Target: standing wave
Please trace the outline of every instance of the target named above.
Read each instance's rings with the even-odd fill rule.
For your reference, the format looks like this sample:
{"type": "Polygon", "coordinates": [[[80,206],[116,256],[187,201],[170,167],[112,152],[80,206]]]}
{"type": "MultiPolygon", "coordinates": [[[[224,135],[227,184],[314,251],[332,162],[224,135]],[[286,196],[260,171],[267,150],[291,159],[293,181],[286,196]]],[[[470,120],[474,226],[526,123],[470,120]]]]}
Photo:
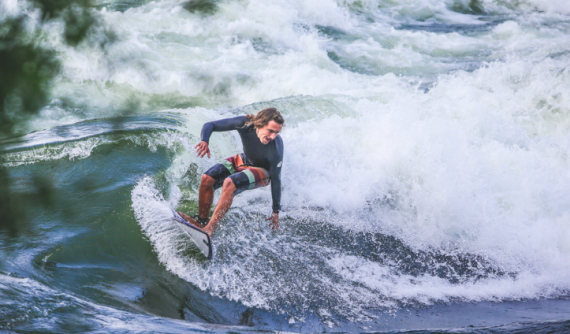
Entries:
{"type": "MultiPolygon", "coordinates": [[[[570,268],[568,264],[570,228],[567,223],[570,213],[564,199],[570,195],[570,176],[568,172],[568,124],[570,112],[563,97],[568,82],[567,56],[549,56],[538,61],[514,60],[503,63],[493,63],[472,72],[461,71],[440,77],[427,93],[412,85],[395,86],[380,100],[337,96],[314,98],[295,96],[269,102],[294,121],[282,134],[285,144],[282,231],[272,234],[264,223],[271,195],[265,190],[247,192],[239,196],[214,236],[215,256],[213,262],[200,262],[184,250],[189,244],[168,220],[170,207],[196,207],[197,185],[204,163],[184,174],[182,170],[198,162],[189,157],[177,167],[168,189],[156,185],[150,177],[143,178],[132,192],[133,206],[138,220],[168,270],[212,294],[250,306],[289,314],[293,323],[312,313],[327,323],[371,320],[381,312],[405,306],[464,301],[503,301],[566,296],[570,290],[570,268]],[[322,117],[305,119],[308,110],[322,117]]],[[[223,135],[212,146],[239,147],[237,136],[223,135]]],[[[209,113],[214,118],[228,117],[243,111],[239,109],[209,113]]]]}

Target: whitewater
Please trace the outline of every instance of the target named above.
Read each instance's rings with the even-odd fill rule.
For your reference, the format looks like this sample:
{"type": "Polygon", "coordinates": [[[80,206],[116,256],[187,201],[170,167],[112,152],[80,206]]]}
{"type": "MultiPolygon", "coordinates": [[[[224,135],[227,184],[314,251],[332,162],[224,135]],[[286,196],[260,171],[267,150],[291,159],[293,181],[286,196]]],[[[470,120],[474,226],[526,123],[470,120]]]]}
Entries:
{"type": "Polygon", "coordinates": [[[96,1],[92,10],[100,20],[85,42],[75,48],[63,43],[61,23],[39,24],[39,12],[23,1],[0,1],[0,19],[22,14],[29,17],[28,30],[40,32],[40,43],[56,49],[63,68],[50,87],[50,102],[36,115],[20,123],[15,137],[0,140],[1,163],[12,179],[14,196],[24,196],[38,187],[31,180],[48,180],[55,197],[50,203],[25,202],[33,216],[14,235],[0,230],[0,328],[24,332],[125,332],[254,332],[263,330],[301,332],[390,332],[399,331],[470,332],[565,331],[570,329],[570,65],[570,4],[561,0],[317,0],[286,0],[96,1]],[[213,159],[197,158],[194,151],[204,122],[253,113],[275,106],[285,117],[281,229],[272,233],[265,220],[271,212],[271,190],[258,189],[241,193],[213,236],[214,260],[204,260],[171,217],[171,208],[196,215],[200,175],[217,161],[243,151],[236,132],[213,133],[210,143],[213,159]]]}

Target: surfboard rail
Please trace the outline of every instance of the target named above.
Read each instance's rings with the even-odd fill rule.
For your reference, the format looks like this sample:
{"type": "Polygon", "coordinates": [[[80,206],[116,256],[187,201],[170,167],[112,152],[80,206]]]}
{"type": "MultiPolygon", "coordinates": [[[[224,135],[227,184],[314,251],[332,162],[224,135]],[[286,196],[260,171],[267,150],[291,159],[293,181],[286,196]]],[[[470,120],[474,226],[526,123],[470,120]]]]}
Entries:
{"type": "Polygon", "coordinates": [[[210,236],[205,232],[197,227],[188,222],[179,214],[175,210],[171,209],[173,214],[172,219],[181,224],[183,231],[187,234],[197,247],[204,256],[210,261],[213,257],[213,249],[210,236]]]}

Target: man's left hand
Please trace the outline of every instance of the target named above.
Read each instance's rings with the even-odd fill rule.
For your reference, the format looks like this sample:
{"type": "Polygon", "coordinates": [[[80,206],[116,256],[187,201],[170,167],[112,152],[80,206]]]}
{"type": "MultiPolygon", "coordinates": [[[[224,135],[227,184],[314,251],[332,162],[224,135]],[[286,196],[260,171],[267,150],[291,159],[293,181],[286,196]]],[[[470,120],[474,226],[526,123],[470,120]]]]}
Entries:
{"type": "Polygon", "coordinates": [[[267,218],[266,221],[271,219],[271,223],[268,225],[270,226],[272,230],[279,230],[279,214],[274,212],[273,212],[271,217],[267,218]]]}

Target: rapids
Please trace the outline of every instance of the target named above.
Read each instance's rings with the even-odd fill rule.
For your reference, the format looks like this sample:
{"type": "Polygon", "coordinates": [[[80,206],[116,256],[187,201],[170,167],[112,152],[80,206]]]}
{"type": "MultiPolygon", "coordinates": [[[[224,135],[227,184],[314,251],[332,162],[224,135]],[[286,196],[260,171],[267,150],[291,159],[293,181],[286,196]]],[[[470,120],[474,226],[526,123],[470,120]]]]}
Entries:
{"type": "Polygon", "coordinates": [[[62,42],[61,24],[38,25],[38,13],[21,0],[0,1],[0,19],[23,13],[30,18],[29,30],[41,29],[41,43],[56,49],[63,66],[50,89],[50,102],[37,115],[20,122],[16,137],[1,139],[2,166],[13,181],[11,192],[29,212],[14,234],[0,230],[0,328],[21,332],[255,332],[264,330],[302,332],[430,331],[445,332],[561,332],[570,330],[570,56],[570,4],[561,0],[193,0],[189,1],[97,0],[93,9],[102,20],[85,42],[74,48],[62,42]],[[198,159],[194,152],[203,122],[254,112],[272,106],[285,116],[282,212],[280,232],[271,232],[265,220],[272,208],[269,188],[241,193],[214,235],[214,260],[204,260],[170,218],[170,208],[196,214],[200,174],[218,160],[242,151],[237,133],[214,133],[211,140],[212,159],[198,159]],[[45,202],[31,195],[44,191],[52,194],[45,202]],[[115,39],[99,49],[96,44],[112,35],[115,39]]]}

